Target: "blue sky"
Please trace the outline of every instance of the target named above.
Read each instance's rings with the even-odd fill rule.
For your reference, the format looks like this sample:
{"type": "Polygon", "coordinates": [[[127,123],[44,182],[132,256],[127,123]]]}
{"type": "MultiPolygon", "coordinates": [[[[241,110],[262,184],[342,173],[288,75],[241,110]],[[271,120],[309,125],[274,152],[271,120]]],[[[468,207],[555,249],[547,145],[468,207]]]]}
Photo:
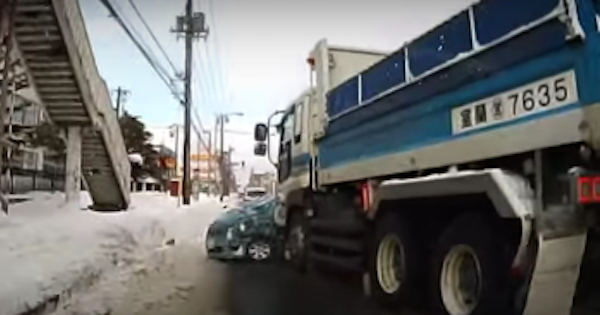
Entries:
{"type": "MultiPolygon", "coordinates": [[[[212,128],[215,112],[243,111],[246,116],[232,119],[229,129],[251,132],[253,123],[263,120],[274,110],[284,107],[308,86],[308,69],[305,61],[309,52],[318,40],[326,37],[331,44],[392,51],[466,7],[473,0],[371,0],[367,1],[321,0],[286,1],[264,0],[194,0],[195,9],[205,12],[211,32],[207,41],[196,42],[194,46],[194,105],[205,127],[212,128]]],[[[126,109],[141,118],[149,126],[163,126],[182,121],[182,111],[168,90],[137,49],[98,0],[80,0],[99,70],[111,89],[121,86],[132,92],[125,104],[126,109]]],[[[174,24],[176,16],[183,13],[185,0],[133,0],[179,70],[184,68],[184,45],[170,30],[174,24]]],[[[227,145],[235,146],[237,157],[259,168],[269,168],[263,159],[252,157],[252,140],[250,135],[227,135],[227,145]]],[[[144,38],[164,65],[169,66],[145,31],[128,2],[123,0],[111,0],[144,38]]]]}

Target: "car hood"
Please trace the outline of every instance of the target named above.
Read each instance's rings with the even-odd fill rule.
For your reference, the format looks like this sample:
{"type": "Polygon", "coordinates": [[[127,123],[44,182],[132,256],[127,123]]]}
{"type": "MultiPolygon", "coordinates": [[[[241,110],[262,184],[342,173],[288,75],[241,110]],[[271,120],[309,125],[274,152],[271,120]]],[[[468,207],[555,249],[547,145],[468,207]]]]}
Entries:
{"type": "Polygon", "coordinates": [[[260,198],[262,199],[251,202],[242,203],[239,207],[229,210],[221,215],[213,222],[212,226],[216,228],[225,228],[240,223],[244,221],[253,219],[266,220],[274,220],[274,214],[275,208],[280,204],[273,198],[260,198]]]}
{"type": "Polygon", "coordinates": [[[237,209],[232,209],[220,215],[213,223],[213,224],[218,225],[230,225],[234,224],[239,221],[245,219],[249,214],[243,209],[235,208],[237,209]]]}

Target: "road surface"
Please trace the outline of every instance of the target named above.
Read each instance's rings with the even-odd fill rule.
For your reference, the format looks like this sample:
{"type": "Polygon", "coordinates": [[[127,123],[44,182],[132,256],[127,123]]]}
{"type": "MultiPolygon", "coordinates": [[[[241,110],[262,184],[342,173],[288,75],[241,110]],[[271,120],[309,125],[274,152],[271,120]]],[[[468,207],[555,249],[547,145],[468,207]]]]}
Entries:
{"type": "Polygon", "coordinates": [[[186,243],[165,247],[146,259],[144,263],[123,274],[116,274],[86,290],[70,298],[60,302],[55,311],[47,314],[64,315],[84,314],[111,315],[135,315],[139,314],[156,315],[229,315],[333,315],[337,314],[352,315],[384,315],[385,313],[372,307],[360,297],[360,293],[336,282],[310,277],[303,277],[282,266],[275,264],[222,263],[208,260],[199,244],[186,243]]]}

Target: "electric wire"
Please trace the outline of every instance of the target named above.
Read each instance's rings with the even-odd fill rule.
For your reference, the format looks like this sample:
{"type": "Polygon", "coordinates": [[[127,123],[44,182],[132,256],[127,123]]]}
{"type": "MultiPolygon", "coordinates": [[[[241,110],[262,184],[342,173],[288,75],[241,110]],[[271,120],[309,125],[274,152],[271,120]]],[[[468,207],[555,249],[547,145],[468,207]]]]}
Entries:
{"type": "Polygon", "coordinates": [[[135,0],[128,0],[131,6],[138,17],[144,26],[146,30],[150,35],[156,45],[159,49],[162,54],[167,61],[174,73],[176,74],[180,71],[176,68],[173,62],[160,42],[157,38],[144,17],[143,16],[134,1],[135,0]]]}
{"type": "Polygon", "coordinates": [[[151,55],[136,36],[133,34],[132,30],[128,27],[124,21],[122,16],[117,12],[109,0],[101,0],[101,1],[107,9],[111,15],[117,22],[125,32],[126,34],[142,54],[146,60],[155,71],[161,80],[168,88],[173,95],[178,101],[182,103],[181,93],[178,90],[174,84],[175,80],[168,75],[164,69],[160,65],[151,55]]]}

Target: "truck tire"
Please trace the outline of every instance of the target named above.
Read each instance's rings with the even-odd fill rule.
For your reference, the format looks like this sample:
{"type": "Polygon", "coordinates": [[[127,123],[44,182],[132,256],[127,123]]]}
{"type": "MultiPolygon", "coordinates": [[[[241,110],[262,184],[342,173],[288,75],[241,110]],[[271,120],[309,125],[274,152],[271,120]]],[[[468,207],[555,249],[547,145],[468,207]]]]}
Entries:
{"type": "Polygon", "coordinates": [[[371,296],[379,305],[390,308],[398,308],[417,297],[421,293],[417,286],[418,281],[422,281],[421,275],[423,274],[422,261],[418,245],[415,241],[416,236],[412,234],[409,224],[399,214],[388,212],[383,214],[375,221],[375,228],[369,248],[368,261],[371,296]]]}
{"type": "Polygon", "coordinates": [[[477,213],[465,213],[456,218],[441,234],[435,247],[432,258],[431,299],[435,314],[446,315],[503,315],[510,314],[510,297],[509,293],[510,271],[510,262],[505,251],[505,239],[489,218],[477,213]]]}
{"type": "Polygon", "coordinates": [[[301,272],[306,271],[307,264],[308,250],[309,250],[307,236],[308,238],[308,224],[307,219],[303,212],[299,210],[291,211],[291,215],[289,219],[285,242],[285,254],[287,259],[294,269],[301,272]]]}

